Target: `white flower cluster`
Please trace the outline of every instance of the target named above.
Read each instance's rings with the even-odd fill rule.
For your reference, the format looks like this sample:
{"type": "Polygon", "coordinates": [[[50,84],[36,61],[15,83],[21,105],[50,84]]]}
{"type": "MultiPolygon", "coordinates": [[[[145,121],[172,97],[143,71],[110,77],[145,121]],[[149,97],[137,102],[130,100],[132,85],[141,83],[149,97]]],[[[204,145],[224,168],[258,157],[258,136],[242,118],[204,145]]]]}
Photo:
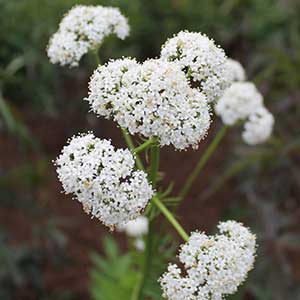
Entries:
{"type": "Polygon", "coordinates": [[[245,81],[246,79],[246,74],[245,70],[241,64],[237,61],[233,59],[229,58],[227,58],[226,66],[228,70],[228,76],[230,77],[230,81],[232,82],[239,81],[245,81]]]}
{"type": "Polygon", "coordinates": [[[222,300],[224,296],[236,292],[237,288],[246,278],[248,273],[253,267],[255,258],[256,240],[255,236],[245,227],[241,224],[234,221],[228,221],[219,224],[218,227],[220,234],[213,236],[208,236],[204,233],[196,232],[192,233],[188,242],[182,246],[179,256],[180,261],[183,265],[185,269],[184,274],[178,266],[174,264],[169,265],[168,270],[160,279],[164,298],[171,300],[222,300]]]}
{"type": "Polygon", "coordinates": [[[149,225],[148,218],[144,216],[139,216],[139,217],[135,219],[130,221],[120,228],[119,229],[120,231],[124,231],[129,237],[138,238],[148,233],[148,227],[149,225]]]}
{"type": "Polygon", "coordinates": [[[129,26],[127,20],[120,12],[118,8],[97,6],[88,6],[78,5],[71,9],[62,20],[60,24],[59,29],[50,40],[47,51],[50,60],[53,64],[68,65],[72,67],[77,66],[81,57],[91,49],[95,48],[100,45],[105,37],[114,33],[121,39],[123,39],[129,35],[129,26]]]}
{"type": "Polygon", "coordinates": [[[245,121],[244,127],[244,131],[242,135],[244,140],[248,144],[253,145],[265,142],[270,136],[272,132],[274,124],[274,118],[270,112],[264,107],[263,97],[252,82],[235,82],[226,90],[215,106],[215,113],[221,117],[224,124],[229,125],[233,125],[240,121],[245,121]]]}
{"type": "Polygon", "coordinates": [[[256,88],[254,84],[250,82],[235,82],[225,91],[223,96],[220,98],[215,107],[216,114],[220,116],[224,124],[229,125],[233,125],[237,122],[245,119],[253,112],[259,107],[263,106],[263,97],[256,88]]]}
{"type": "Polygon", "coordinates": [[[242,134],[242,137],[245,142],[250,145],[254,145],[262,143],[266,141],[270,136],[272,132],[274,124],[274,118],[272,114],[264,107],[259,107],[256,111],[251,114],[248,119],[245,123],[244,126],[244,130],[242,134]]]}
{"type": "Polygon", "coordinates": [[[209,102],[216,101],[222,95],[224,90],[230,85],[230,79],[226,64],[227,59],[223,50],[219,47],[215,45],[214,41],[203,34],[194,32],[181,31],[163,45],[161,52],[161,59],[168,61],[173,61],[177,63],[186,74],[192,85],[192,86],[196,86],[206,95],[209,102]]]}
{"type": "MultiPolygon", "coordinates": [[[[90,80],[89,85],[89,96],[85,99],[89,102],[94,113],[107,118],[114,117],[117,104],[124,99],[123,96],[127,96],[125,92],[122,91],[125,89],[124,77],[127,72],[132,69],[140,67],[140,66],[135,59],[127,58],[112,60],[105,65],[99,66],[94,72],[90,80]]],[[[129,85],[126,89],[127,90],[131,87],[129,85]]]]}
{"type": "Polygon", "coordinates": [[[86,212],[97,218],[109,227],[121,226],[138,217],[153,195],[153,191],[147,180],[147,175],[142,171],[134,171],[134,159],[130,151],[121,149],[115,150],[109,140],[101,140],[90,133],[73,137],[63,149],[61,155],[57,158],[56,163],[58,176],[66,193],[70,193],[74,194],[83,207],[86,212]]]}
{"type": "Polygon", "coordinates": [[[117,122],[120,126],[127,129],[132,134],[140,134],[146,137],[157,137],[161,146],[172,144],[177,149],[181,150],[191,146],[196,148],[200,140],[205,137],[210,125],[210,116],[209,107],[205,95],[196,89],[191,88],[187,79],[177,63],[163,61],[158,59],[154,60],[149,60],[141,64],[132,59],[126,59],[112,61],[104,66],[100,66],[94,73],[89,84],[89,97],[87,98],[94,112],[107,118],[111,118],[117,122]]]}

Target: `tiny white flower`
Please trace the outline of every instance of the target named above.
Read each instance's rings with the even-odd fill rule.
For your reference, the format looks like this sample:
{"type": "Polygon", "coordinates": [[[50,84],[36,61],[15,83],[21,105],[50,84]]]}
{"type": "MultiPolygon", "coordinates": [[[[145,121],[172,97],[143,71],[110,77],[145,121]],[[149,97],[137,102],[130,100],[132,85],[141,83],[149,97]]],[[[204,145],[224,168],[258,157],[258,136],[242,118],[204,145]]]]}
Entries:
{"type": "Polygon", "coordinates": [[[102,140],[89,133],[90,134],[76,136],[69,140],[68,145],[64,147],[61,154],[57,159],[55,163],[59,179],[62,183],[64,189],[67,194],[74,194],[78,201],[82,203],[85,212],[89,213],[111,228],[121,226],[138,217],[153,195],[153,191],[147,180],[147,175],[142,171],[134,171],[134,159],[131,153],[128,149],[121,149],[115,150],[109,140],[102,140]]]}
{"type": "Polygon", "coordinates": [[[256,238],[249,230],[241,224],[233,221],[219,223],[218,228],[220,233],[214,236],[207,236],[206,234],[198,232],[193,232],[190,237],[188,242],[182,246],[179,255],[179,259],[185,269],[184,272],[175,264],[169,264],[167,272],[159,279],[163,292],[163,297],[170,300],[200,300],[204,299],[223,300],[225,295],[232,294],[237,291],[238,286],[246,279],[248,273],[253,267],[255,258],[256,244],[256,238]]]}
{"type": "Polygon", "coordinates": [[[245,123],[244,126],[244,130],[242,134],[242,137],[245,142],[250,145],[254,145],[262,143],[266,141],[271,135],[273,130],[274,122],[274,118],[272,114],[265,108],[264,107],[260,107],[250,115],[248,119],[245,123]]]}
{"type": "Polygon", "coordinates": [[[59,25],[59,29],[50,40],[47,51],[50,60],[53,64],[68,65],[71,67],[77,66],[82,56],[90,50],[100,46],[104,38],[111,34],[115,34],[119,38],[123,40],[129,35],[129,26],[127,20],[120,12],[118,8],[98,6],[87,6],[79,5],[72,8],[64,17],[59,25]]]}
{"type": "Polygon", "coordinates": [[[197,87],[207,96],[208,102],[217,101],[224,91],[230,84],[230,79],[226,65],[227,58],[224,52],[220,47],[216,46],[213,40],[201,33],[195,32],[181,31],[163,45],[161,52],[161,60],[176,62],[185,73],[188,79],[190,80],[193,87],[197,87]]]}
{"type": "Polygon", "coordinates": [[[134,243],[135,248],[139,251],[144,251],[145,249],[145,243],[143,239],[139,238],[137,238],[134,243]]]}

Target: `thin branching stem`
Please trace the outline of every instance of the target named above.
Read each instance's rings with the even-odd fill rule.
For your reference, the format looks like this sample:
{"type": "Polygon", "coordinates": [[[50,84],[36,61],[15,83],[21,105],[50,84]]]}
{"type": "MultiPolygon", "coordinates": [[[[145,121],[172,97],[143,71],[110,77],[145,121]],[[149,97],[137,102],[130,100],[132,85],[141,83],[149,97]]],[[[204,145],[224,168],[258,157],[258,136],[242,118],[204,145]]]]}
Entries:
{"type": "Polygon", "coordinates": [[[200,158],[196,166],[193,171],[187,179],[182,189],[179,194],[180,199],[184,199],[190,190],[194,182],[197,178],[209,159],[215,151],[217,147],[223,138],[226,132],[227,127],[225,125],[221,127],[221,128],[216,135],[204,153],[200,158]]]}
{"type": "MultiPolygon", "coordinates": [[[[131,137],[128,132],[124,129],[122,129],[122,133],[125,141],[127,145],[132,152],[135,152],[135,147],[131,137]]],[[[141,160],[137,154],[135,156],[135,160],[137,168],[144,171],[145,169],[141,160]]]]}
{"type": "Polygon", "coordinates": [[[97,67],[102,64],[101,63],[101,62],[99,54],[99,46],[97,46],[94,50],[93,48],[93,53],[95,57],[95,62],[96,60],[97,67]]]}
{"type": "Polygon", "coordinates": [[[152,197],[152,201],[158,208],[166,218],[176,230],[180,236],[181,236],[184,241],[188,241],[189,236],[188,235],[183,228],[175,218],[174,216],[168,209],[161,201],[157,196],[152,197]]]}
{"type": "MultiPolygon", "coordinates": [[[[135,291],[136,299],[132,299],[132,300],[136,300],[143,299],[143,291],[149,272],[150,274],[152,255],[152,251],[153,229],[153,220],[149,220],[149,230],[147,235],[145,252],[144,261],[143,271],[141,279],[138,283],[137,291],[135,291]]],[[[156,188],[157,178],[159,167],[159,148],[155,140],[152,140],[152,143],[156,143],[152,146],[151,151],[151,157],[149,174],[149,179],[152,184],[152,186],[154,189],[156,188]]],[[[150,205],[150,212],[151,210],[151,202],[150,205]]]]}
{"type": "Polygon", "coordinates": [[[137,154],[145,150],[154,143],[156,142],[152,139],[150,139],[148,140],[139,146],[135,148],[134,148],[133,152],[136,154],[137,154]]]}
{"type": "Polygon", "coordinates": [[[156,144],[151,147],[151,164],[149,174],[149,179],[154,189],[156,188],[158,171],[159,171],[159,165],[160,157],[159,146],[156,144]]]}

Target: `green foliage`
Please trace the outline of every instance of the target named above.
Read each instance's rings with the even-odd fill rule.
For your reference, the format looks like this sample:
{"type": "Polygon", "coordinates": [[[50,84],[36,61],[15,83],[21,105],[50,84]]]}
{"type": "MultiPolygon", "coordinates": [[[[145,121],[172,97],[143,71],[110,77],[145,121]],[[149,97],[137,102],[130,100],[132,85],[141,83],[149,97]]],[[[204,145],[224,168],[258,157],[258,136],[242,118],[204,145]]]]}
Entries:
{"type": "Polygon", "coordinates": [[[116,242],[111,238],[107,237],[104,241],[104,248],[105,258],[95,253],[92,255],[92,259],[95,266],[91,273],[91,281],[92,279],[91,289],[92,299],[97,300],[129,299],[134,289],[134,284],[138,281],[139,273],[134,268],[136,268],[134,259],[131,253],[128,253],[121,255],[116,242]]]}
{"type": "MultiPolygon", "coordinates": [[[[94,266],[90,274],[91,282],[90,289],[92,300],[113,300],[118,299],[127,300],[131,300],[133,295],[141,281],[144,268],[145,257],[145,253],[138,251],[133,248],[124,254],[121,251],[115,240],[111,237],[105,237],[103,243],[103,248],[104,254],[100,255],[96,253],[92,253],[91,257],[94,266]]],[[[154,237],[151,249],[151,256],[153,259],[149,269],[148,275],[146,279],[144,290],[144,295],[145,299],[157,300],[161,300],[161,291],[157,280],[165,270],[167,263],[174,259],[176,248],[173,243],[170,236],[163,237],[162,234],[154,237]]]]}

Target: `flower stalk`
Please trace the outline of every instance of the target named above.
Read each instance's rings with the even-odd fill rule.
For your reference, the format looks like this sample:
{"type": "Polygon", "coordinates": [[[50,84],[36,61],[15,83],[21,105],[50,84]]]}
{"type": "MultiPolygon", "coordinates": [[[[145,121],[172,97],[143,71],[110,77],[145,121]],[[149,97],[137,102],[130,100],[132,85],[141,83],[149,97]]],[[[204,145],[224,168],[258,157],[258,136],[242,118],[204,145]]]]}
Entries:
{"type": "Polygon", "coordinates": [[[155,140],[154,139],[150,139],[148,140],[139,146],[134,149],[133,151],[136,155],[137,154],[147,149],[147,148],[155,143],[155,140]]]}
{"type": "MultiPolygon", "coordinates": [[[[135,292],[135,297],[137,297],[132,300],[137,300],[142,299],[143,291],[151,266],[152,254],[152,250],[153,228],[153,220],[149,220],[149,230],[147,236],[145,254],[144,258],[144,262],[143,273],[140,281],[138,281],[137,288],[134,292],[135,292]]],[[[158,168],[159,170],[159,147],[155,144],[151,149],[151,161],[149,174],[148,174],[150,182],[152,182],[152,187],[154,188],[156,187],[158,168]]],[[[154,142],[150,139],[142,145],[146,144],[146,148],[147,147],[154,142]]],[[[152,207],[150,202],[149,207],[149,212],[151,211],[152,207]]]]}
{"type": "MultiPolygon", "coordinates": [[[[122,133],[125,141],[130,150],[134,153],[136,148],[135,147],[132,139],[128,132],[124,129],[122,129],[122,133]]],[[[141,160],[137,154],[136,152],[135,156],[135,160],[137,168],[144,171],[145,169],[141,160]]]]}
{"type": "Polygon", "coordinates": [[[189,237],[185,230],[183,228],[175,218],[173,215],[161,201],[157,196],[152,197],[152,201],[159,209],[166,218],[176,230],[180,236],[181,236],[184,241],[188,241],[189,237]]]}
{"type": "Polygon", "coordinates": [[[206,164],[209,159],[215,151],[218,146],[225,135],[227,128],[227,126],[223,125],[216,135],[213,140],[204,153],[200,158],[196,166],[193,171],[189,176],[186,181],[182,189],[179,194],[179,196],[181,200],[185,198],[190,190],[193,184],[206,164]]]}
{"type": "Polygon", "coordinates": [[[92,50],[94,55],[97,66],[97,68],[100,64],[101,66],[101,62],[99,54],[99,46],[96,47],[96,48],[92,50]]]}

